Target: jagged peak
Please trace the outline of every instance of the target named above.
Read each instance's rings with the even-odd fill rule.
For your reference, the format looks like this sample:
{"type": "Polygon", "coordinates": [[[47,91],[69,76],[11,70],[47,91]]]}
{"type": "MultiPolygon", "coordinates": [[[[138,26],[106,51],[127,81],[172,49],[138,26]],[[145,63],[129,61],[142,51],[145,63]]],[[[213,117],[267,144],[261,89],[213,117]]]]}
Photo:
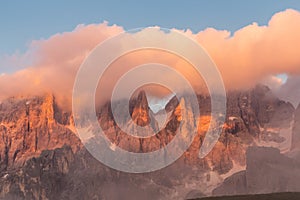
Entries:
{"type": "Polygon", "coordinates": [[[144,109],[149,109],[148,98],[147,100],[146,92],[143,90],[139,91],[139,92],[136,99],[136,103],[135,107],[139,106],[140,107],[144,109]]]}
{"type": "Polygon", "coordinates": [[[167,112],[173,111],[179,104],[179,101],[176,95],[174,96],[173,96],[165,106],[166,113],[167,112]]]}
{"type": "Polygon", "coordinates": [[[134,99],[134,103],[132,113],[132,118],[135,123],[141,126],[144,126],[149,124],[151,120],[149,114],[149,110],[150,110],[146,94],[147,93],[143,90],[141,90],[138,94],[136,98],[134,99]]]}
{"type": "Polygon", "coordinates": [[[43,95],[44,97],[44,101],[47,102],[52,103],[53,104],[55,100],[55,98],[53,94],[51,93],[45,93],[47,94],[43,95]]]}
{"type": "Polygon", "coordinates": [[[45,94],[43,98],[42,111],[46,118],[47,118],[48,122],[52,123],[55,122],[54,117],[54,100],[55,102],[54,97],[54,95],[50,93],[46,93],[48,94],[45,94]]]}

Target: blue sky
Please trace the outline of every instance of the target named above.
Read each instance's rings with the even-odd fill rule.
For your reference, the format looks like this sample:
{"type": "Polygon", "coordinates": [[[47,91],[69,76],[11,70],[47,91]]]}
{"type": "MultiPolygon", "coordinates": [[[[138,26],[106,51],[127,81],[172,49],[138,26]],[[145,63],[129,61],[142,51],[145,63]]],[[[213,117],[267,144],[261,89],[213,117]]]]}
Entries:
{"type": "Polygon", "coordinates": [[[116,24],[122,26],[126,29],[156,25],[167,28],[190,29],[194,31],[204,30],[207,27],[213,27],[219,29],[225,29],[233,32],[242,27],[253,22],[257,22],[261,25],[266,24],[272,15],[277,12],[290,8],[300,10],[300,0],[255,0],[247,1],[233,0],[221,1],[223,0],[165,1],[154,0],[148,1],[123,1],[119,0],[101,1],[88,1],[68,0],[64,1],[52,0],[45,3],[45,1],[13,1],[1,1],[0,6],[0,22],[1,26],[0,49],[0,58],[6,54],[12,54],[17,51],[22,52],[26,51],[26,46],[33,40],[44,39],[56,33],[60,32],[71,31],[79,24],[101,23],[105,20],[112,24],[116,24]]]}

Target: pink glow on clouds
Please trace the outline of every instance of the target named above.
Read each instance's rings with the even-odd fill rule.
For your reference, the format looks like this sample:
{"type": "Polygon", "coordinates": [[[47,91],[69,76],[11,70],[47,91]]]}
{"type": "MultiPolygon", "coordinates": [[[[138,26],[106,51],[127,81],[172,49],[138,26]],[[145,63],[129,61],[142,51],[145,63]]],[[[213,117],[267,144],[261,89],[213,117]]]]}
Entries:
{"type": "MultiPolygon", "coordinates": [[[[272,17],[267,26],[260,26],[254,23],[244,27],[232,34],[225,30],[217,30],[213,28],[208,28],[203,31],[197,33],[193,33],[189,30],[183,32],[193,38],[205,48],[217,65],[224,79],[225,86],[228,90],[235,89],[246,89],[253,86],[258,83],[263,82],[280,88],[280,80],[273,77],[280,74],[300,75],[300,58],[299,54],[300,42],[300,12],[290,9],[285,11],[277,13],[272,17]]],[[[0,75],[0,100],[10,96],[23,95],[36,95],[47,92],[53,92],[59,101],[68,104],[70,99],[75,76],[80,65],[92,49],[98,44],[106,39],[124,31],[122,27],[114,25],[110,26],[106,23],[101,24],[79,25],[71,32],[67,32],[54,35],[48,39],[44,40],[33,41],[30,46],[26,54],[34,55],[33,64],[12,74],[0,75]]],[[[170,60],[169,63],[175,63],[175,67],[182,67],[184,71],[184,64],[180,65],[180,61],[170,60]]],[[[146,58],[157,57],[157,53],[148,53],[144,55],[146,58]]]]}

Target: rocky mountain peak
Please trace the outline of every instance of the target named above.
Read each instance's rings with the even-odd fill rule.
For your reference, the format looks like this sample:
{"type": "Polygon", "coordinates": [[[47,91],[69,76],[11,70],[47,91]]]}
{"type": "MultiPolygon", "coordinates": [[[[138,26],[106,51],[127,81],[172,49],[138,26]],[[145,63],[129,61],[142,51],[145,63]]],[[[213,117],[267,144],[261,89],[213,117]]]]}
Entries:
{"type": "Polygon", "coordinates": [[[42,151],[48,149],[48,150],[61,147],[66,144],[70,146],[74,151],[80,148],[81,144],[79,140],[71,130],[63,124],[60,124],[55,118],[55,97],[51,94],[47,94],[40,97],[12,98],[5,100],[0,108],[0,133],[0,169],[5,169],[23,165],[26,160],[34,156],[39,155],[42,151]]]}
{"type": "Polygon", "coordinates": [[[132,119],[137,125],[141,126],[145,126],[149,124],[151,120],[150,118],[149,111],[150,111],[146,94],[146,92],[142,90],[142,91],[139,92],[137,96],[134,100],[132,112],[132,119]]]}
{"type": "Polygon", "coordinates": [[[179,104],[179,101],[177,97],[175,96],[173,96],[165,106],[166,113],[167,112],[173,111],[179,104]]]}
{"type": "Polygon", "coordinates": [[[54,117],[54,98],[53,94],[48,93],[48,94],[45,95],[43,99],[43,103],[41,107],[42,111],[43,118],[45,118],[48,122],[50,124],[55,122],[54,117]]]}
{"type": "Polygon", "coordinates": [[[148,102],[146,94],[147,93],[143,90],[141,90],[138,94],[136,99],[137,103],[136,106],[140,106],[144,109],[147,109],[148,107],[148,102]]]}

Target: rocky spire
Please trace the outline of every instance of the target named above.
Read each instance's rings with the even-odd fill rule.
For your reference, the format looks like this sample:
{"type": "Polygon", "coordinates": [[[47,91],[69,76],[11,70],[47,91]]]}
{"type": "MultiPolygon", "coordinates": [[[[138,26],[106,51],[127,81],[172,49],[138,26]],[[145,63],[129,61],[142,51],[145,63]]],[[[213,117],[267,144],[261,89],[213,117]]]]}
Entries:
{"type": "Polygon", "coordinates": [[[166,112],[168,112],[172,111],[179,105],[179,101],[176,95],[173,97],[172,97],[166,105],[165,108],[166,112]]]}
{"type": "Polygon", "coordinates": [[[141,90],[143,91],[140,91],[137,97],[134,101],[134,106],[132,112],[132,119],[137,125],[141,126],[145,126],[149,124],[151,120],[150,121],[149,111],[149,107],[148,102],[145,91],[141,90]]]}
{"type": "Polygon", "coordinates": [[[44,100],[42,106],[42,114],[45,119],[46,120],[48,124],[54,123],[55,122],[54,117],[54,96],[51,94],[46,94],[44,98],[44,100]]]}

